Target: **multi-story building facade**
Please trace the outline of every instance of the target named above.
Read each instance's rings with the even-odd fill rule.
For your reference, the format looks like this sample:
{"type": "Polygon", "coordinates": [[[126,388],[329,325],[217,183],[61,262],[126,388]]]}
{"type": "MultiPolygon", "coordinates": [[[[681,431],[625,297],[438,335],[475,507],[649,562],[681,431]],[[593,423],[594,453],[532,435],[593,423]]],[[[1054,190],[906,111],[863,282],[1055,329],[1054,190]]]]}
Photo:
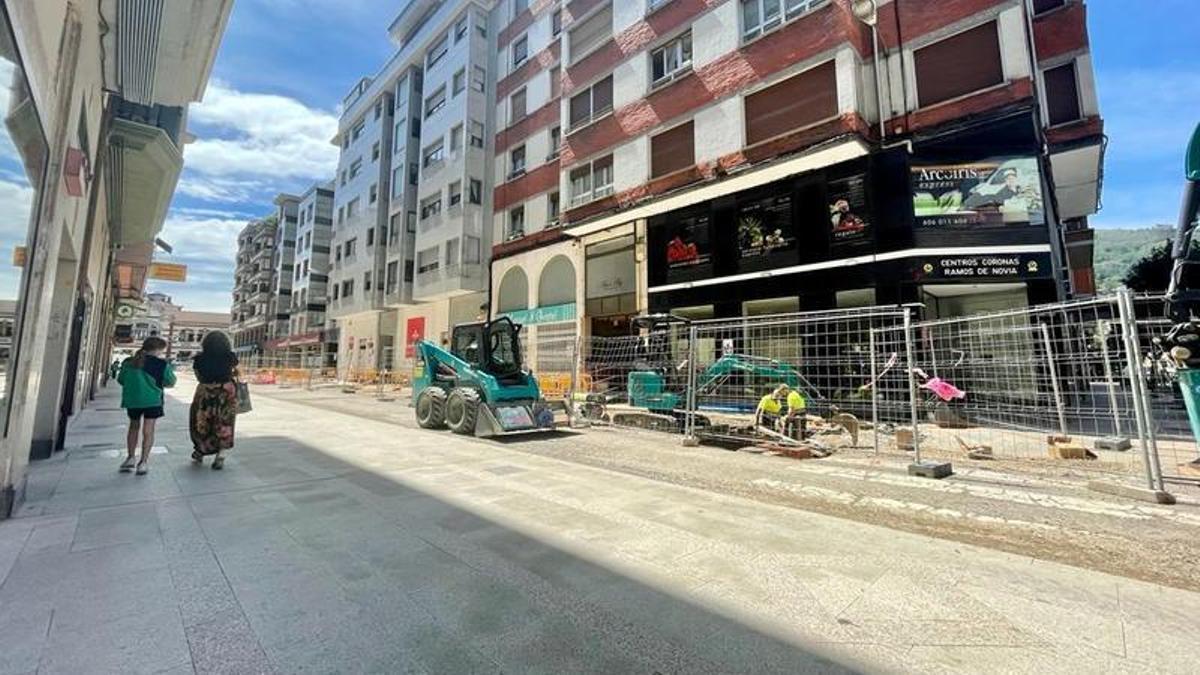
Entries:
{"type": "Polygon", "coordinates": [[[267,347],[283,363],[306,367],[323,367],[331,365],[336,354],[337,332],[327,327],[326,316],[330,285],[332,228],[333,224],[334,182],[311,186],[297,201],[297,220],[292,258],[290,298],[286,331],[268,343],[267,347]]]}
{"type": "Polygon", "coordinates": [[[721,317],[919,301],[933,317],[1053,300],[1090,291],[1090,250],[1079,234],[1096,211],[1103,144],[1082,0],[1006,0],[854,2],[847,0],[733,0],[715,3],[686,0],[577,0],[568,4],[503,0],[495,6],[498,64],[492,313],[518,316],[536,336],[567,329],[597,335],[628,332],[631,314],[664,310],[694,317],[721,317]]]}
{"type": "Polygon", "coordinates": [[[242,357],[262,354],[274,328],[276,314],[272,313],[275,283],[277,222],[273,215],[266,218],[248,223],[238,235],[238,249],[236,259],[230,331],[235,352],[242,357]]]}
{"type": "Polygon", "coordinates": [[[274,201],[276,208],[274,218],[277,224],[273,256],[273,280],[268,312],[268,340],[277,340],[290,334],[290,325],[298,224],[299,197],[287,194],[278,194],[274,201]]]}
{"type": "Polygon", "coordinates": [[[188,105],[202,98],[233,0],[184,0],[154,3],[154,11],[145,11],[144,3],[65,0],[3,3],[0,7],[0,68],[5,74],[5,122],[0,131],[6,152],[5,193],[23,195],[4,204],[7,226],[0,241],[15,262],[2,281],[8,299],[15,300],[12,340],[0,396],[0,518],[5,518],[22,498],[28,461],[47,457],[63,447],[67,421],[94,397],[112,356],[116,320],[141,305],[153,252],[183,166],[188,105]]]}
{"type": "Polygon", "coordinates": [[[228,332],[231,322],[229,314],[221,313],[190,311],[180,309],[171,315],[163,336],[168,342],[168,357],[183,363],[188,362],[201,351],[203,339],[213,331],[228,332]]]}
{"type": "Polygon", "coordinates": [[[339,131],[334,141],[341,148],[335,199],[330,314],[336,321],[339,337],[338,367],[353,370],[400,367],[411,358],[410,344],[423,336],[447,332],[453,323],[477,317],[486,300],[488,252],[491,246],[491,136],[495,31],[489,26],[488,2],[416,0],[407,4],[390,26],[389,33],[397,52],[376,76],[362,79],[345,99],[339,131]]]}

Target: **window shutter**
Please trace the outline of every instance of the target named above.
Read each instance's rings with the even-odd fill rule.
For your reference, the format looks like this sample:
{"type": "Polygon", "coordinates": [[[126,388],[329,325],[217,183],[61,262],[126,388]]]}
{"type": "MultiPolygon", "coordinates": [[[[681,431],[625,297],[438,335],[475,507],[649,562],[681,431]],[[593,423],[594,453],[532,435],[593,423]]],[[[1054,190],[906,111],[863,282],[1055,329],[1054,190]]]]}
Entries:
{"type": "Polygon", "coordinates": [[[747,145],[752,145],[796,129],[836,116],[838,111],[837,98],[836,68],[834,62],[828,62],[745,97],[747,145]]]}
{"type": "Polygon", "coordinates": [[[694,157],[694,123],[690,121],[651,138],[651,177],[657,177],[692,166],[695,162],[694,157]]]}
{"type": "Polygon", "coordinates": [[[998,33],[997,24],[995,20],[915,51],[915,61],[920,107],[929,106],[1003,83],[1004,79],[998,33]]]}

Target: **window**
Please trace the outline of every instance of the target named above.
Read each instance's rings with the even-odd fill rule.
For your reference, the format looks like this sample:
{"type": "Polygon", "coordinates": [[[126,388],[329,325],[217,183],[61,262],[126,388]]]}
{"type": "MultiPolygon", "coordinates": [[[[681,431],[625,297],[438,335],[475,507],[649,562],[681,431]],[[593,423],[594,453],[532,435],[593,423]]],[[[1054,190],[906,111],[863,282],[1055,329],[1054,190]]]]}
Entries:
{"type": "Polygon", "coordinates": [[[423,274],[435,271],[439,268],[438,253],[438,248],[435,246],[418,252],[417,257],[417,272],[423,274]]]}
{"type": "Polygon", "coordinates": [[[506,235],[506,239],[511,239],[524,236],[524,224],[525,222],[524,205],[514,208],[509,211],[508,228],[506,235]]]}
{"type": "Polygon", "coordinates": [[[417,215],[415,211],[408,211],[406,215],[407,225],[407,232],[411,234],[416,232],[416,227],[417,215]]]}
{"type": "Polygon", "coordinates": [[[462,146],[463,125],[460,124],[453,127],[450,131],[450,150],[452,153],[461,150],[462,146]]]}
{"type": "Polygon", "coordinates": [[[399,166],[394,169],[392,173],[392,197],[396,198],[401,196],[403,192],[404,180],[404,166],[399,166]]]}
{"type": "Polygon", "coordinates": [[[354,284],[353,280],[348,280],[343,282],[342,287],[342,294],[343,298],[349,298],[353,296],[354,284]]]}
{"type": "Polygon", "coordinates": [[[469,182],[469,186],[468,199],[471,204],[475,204],[477,205],[482,203],[482,182],[472,177],[469,182]]]}
{"type": "Polygon", "coordinates": [[[525,173],[525,146],[521,145],[513,149],[510,153],[510,172],[509,177],[512,178],[525,173]]]}
{"type": "Polygon", "coordinates": [[[378,198],[378,184],[372,184],[369,189],[369,204],[375,204],[378,198]]]}
{"type": "Polygon", "coordinates": [[[341,224],[344,220],[344,207],[339,207],[337,219],[338,224],[341,224]]]}
{"type": "Polygon", "coordinates": [[[357,215],[360,202],[360,198],[356,197],[347,203],[346,219],[352,219],[357,215]]]}
{"type": "Polygon", "coordinates": [[[479,148],[484,148],[484,129],[483,124],[474,120],[470,120],[470,135],[469,142],[471,146],[479,148]]]}
{"type": "Polygon", "coordinates": [[[340,185],[345,186],[347,182],[347,170],[342,170],[340,177],[340,185]]]}
{"type": "Polygon", "coordinates": [[[380,157],[380,142],[374,142],[372,149],[372,161],[378,161],[380,157]]]}
{"type": "Polygon", "coordinates": [[[823,5],[827,4],[829,0],[741,0],[742,34],[744,40],[749,40],[771,31],[787,22],[823,5]]]}
{"type": "Polygon", "coordinates": [[[342,257],[342,253],[343,249],[341,245],[337,245],[335,248],[335,261],[341,261],[342,257]]]}
{"type": "Polygon", "coordinates": [[[342,149],[348,149],[351,143],[351,139],[350,134],[343,135],[342,149]]]}
{"type": "Polygon", "coordinates": [[[368,228],[366,235],[366,246],[370,247],[374,245],[374,228],[368,228]]]}
{"type": "Polygon", "coordinates": [[[647,7],[648,13],[654,11],[671,2],[671,0],[648,0],[647,7]]]}
{"type": "Polygon", "coordinates": [[[481,252],[481,242],[480,238],[466,234],[463,239],[462,260],[463,264],[479,264],[481,261],[480,250],[481,252]]]}
{"type": "MultiPolygon", "coordinates": [[[[312,231],[306,233],[305,238],[304,248],[307,250],[311,249],[312,239],[312,231]]],[[[311,218],[311,213],[312,213],[310,208],[310,220],[311,218]]]]}
{"type": "Polygon", "coordinates": [[[476,65],[472,69],[472,75],[471,88],[478,92],[485,92],[486,75],[486,71],[484,67],[476,65]]]}
{"type": "Polygon", "coordinates": [[[421,215],[421,219],[424,220],[435,215],[440,214],[442,205],[440,192],[432,196],[422,200],[420,205],[421,215]]]}
{"type": "Polygon", "coordinates": [[[422,164],[424,168],[428,168],[442,162],[444,158],[444,142],[440,139],[436,142],[423,150],[423,157],[422,164]]]}
{"type": "Polygon", "coordinates": [[[570,63],[574,64],[597,47],[611,38],[613,20],[612,4],[610,4],[581,22],[569,32],[570,58],[570,63]]]}
{"type": "Polygon", "coordinates": [[[465,68],[459,70],[453,75],[452,82],[452,92],[455,97],[464,91],[466,86],[466,73],[465,68]]]}
{"type": "Polygon", "coordinates": [[[455,24],[454,29],[454,38],[456,44],[464,37],[468,30],[468,18],[465,13],[455,24]]]}
{"type": "Polygon", "coordinates": [[[348,258],[356,254],[356,249],[357,239],[353,238],[345,241],[345,256],[348,258]]]}
{"type": "Polygon", "coordinates": [[[526,113],[526,90],[523,88],[510,96],[510,124],[516,122],[525,117],[526,113]]]}
{"type": "Polygon", "coordinates": [[[305,259],[302,264],[303,272],[303,276],[308,278],[310,271],[309,260],[305,259]]]}
{"type": "Polygon", "coordinates": [[[427,58],[427,63],[426,70],[430,69],[439,62],[446,54],[448,50],[448,35],[443,35],[430,49],[427,58]]]}
{"type": "Polygon", "coordinates": [[[1078,91],[1075,63],[1072,62],[1044,71],[1044,80],[1046,92],[1048,120],[1051,126],[1067,123],[1080,119],[1082,115],[1078,91]]]}
{"type": "Polygon", "coordinates": [[[481,37],[487,38],[487,16],[477,12],[474,15],[474,24],[481,37]]]}
{"type": "Polygon", "coordinates": [[[419,172],[417,163],[409,163],[409,183],[414,186],[417,185],[419,172]]]}
{"type": "Polygon", "coordinates": [[[446,91],[444,85],[439,88],[425,100],[424,116],[427,119],[446,106],[446,91]]]}
{"type": "Polygon", "coordinates": [[[339,300],[340,294],[340,286],[334,283],[333,290],[333,300],[335,301],[339,300]]]}
{"type": "Polygon", "coordinates": [[[512,48],[512,65],[514,69],[522,65],[528,59],[528,37],[523,35],[514,42],[512,48]]]}
{"type": "Polygon", "coordinates": [[[548,194],[548,202],[547,215],[550,227],[558,224],[560,213],[560,195],[558,191],[548,194]]]}
{"type": "Polygon", "coordinates": [[[513,0],[513,14],[514,18],[522,13],[528,9],[528,0],[513,0]]]}
{"type": "Polygon", "coordinates": [[[395,123],[394,132],[394,151],[398,153],[403,146],[404,132],[404,120],[400,120],[395,123]]]}
{"type": "Polygon", "coordinates": [[[690,121],[652,137],[651,142],[651,177],[657,177],[690,167],[695,163],[694,156],[694,123],[690,121]]]}
{"type": "Polygon", "coordinates": [[[459,265],[459,247],[460,243],[459,239],[456,237],[446,241],[445,256],[445,267],[450,268],[459,265]]]}
{"type": "Polygon", "coordinates": [[[1033,2],[1034,14],[1036,15],[1045,13],[1062,6],[1066,5],[1066,0],[1034,0],[1033,2]]]}
{"type": "Polygon", "coordinates": [[[613,77],[609,75],[570,99],[570,128],[575,128],[589,123],[612,110],[613,98],[613,77]]]}
{"type": "Polygon", "coordinates": [[[414,260],[405,260],[404,277],[404,281],[412,283],[414,276],[414,260]]]}
{"type": "Polygon", "coordinates": [[[377,101],[374,107],[374,119],[379,120],[382,114],[383,104],[382,100],[377,101]]]}
{"type": "Polygon", "coordinates": [[[606,196],[613,192],[613,159],[611,154],[573,169],[569,174],[571,190],[571,201],[573,206],[606,196]]]}
{"type": "Polygon", "coordinates": [[[351,165],[349,169],[349,178],[352,179],[356,178],[361,172],[363,161],[361,158],[357,158],[351,165]]]}
{"type": "Polygon", "coordinates": [[[562,30],[562,11],[561,8],[555,10],[552,14],[551,18],[552,36],[555,37],[559,36],[562,30]]]}
{"type": "Polygon", "coordinates": [[[561,66],[556,65],[549,71],[550,83],[551,99],[558,99],[561,95],[561,66]]]}
{"type": "Polygon", "coordinates": [[[997,26],[994,20],[918,50],[914,54],[919,103],[921,107],[933,105],[1003,83],[1004,79],[997,26]]]}
{"type": "Polygon", "coordinates": [[[651,52],[651,69],[652,85],[659,85],[672,80],[690,71],[692,58],[692,43],[690,30],[688,32],[651,52]]]}
{"type": "Polygon", "coordinates": [[[385,292],[388,294],[392,294],[396,292],[398,285],[398,276],[399,270],[397,261],[392,262],[388,263],[386,270],[386,288],[385,292]]]}
{"type": "Polygon", "coordinates": [[[413,117],[411,125],[411,134],[413,139],[419,139],[420,135],[421,123],[420,119],[417,117],[413,117]]]}
{"type": "Polygon", "coordinates": [[[834,62],[830,61],[744,97],[747,145],[752,145],[791,131],[838,115],[836,73],[834,62]]]}
{"type": "Polygon", "coordinates": [[[365,121],[360,119],[354,126],[352,130],[352,140],[357,141],[362,135],[365,129],[365,121]]]}
{"type": "Polygon", "coordinates": [[[551,128],[549,134],[549,145],[550,151],[546,161],[551,161],[559,157],[561,144],[561,127],[557,126],[551,128]]]}
{"type": "Polygon", "coordinates": [[[454,181],[449,185],[448,192],[448,206],[453,207],[460,204],[462,200],[462,181],[454,181]]]}

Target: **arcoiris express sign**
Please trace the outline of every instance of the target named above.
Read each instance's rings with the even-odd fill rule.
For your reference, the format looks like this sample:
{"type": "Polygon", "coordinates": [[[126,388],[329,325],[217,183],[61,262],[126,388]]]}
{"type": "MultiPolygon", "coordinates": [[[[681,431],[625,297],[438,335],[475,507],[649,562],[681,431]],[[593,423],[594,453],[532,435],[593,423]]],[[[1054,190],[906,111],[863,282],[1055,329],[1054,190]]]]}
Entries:
{"type": "Polygon", "coordinates": [[[976,162],[912,166],[911,174],[915,223],[917,228],[995,227],[1045,224],[1045,218],[1041,176],[1037,158],[999,158],[976,162]]]}

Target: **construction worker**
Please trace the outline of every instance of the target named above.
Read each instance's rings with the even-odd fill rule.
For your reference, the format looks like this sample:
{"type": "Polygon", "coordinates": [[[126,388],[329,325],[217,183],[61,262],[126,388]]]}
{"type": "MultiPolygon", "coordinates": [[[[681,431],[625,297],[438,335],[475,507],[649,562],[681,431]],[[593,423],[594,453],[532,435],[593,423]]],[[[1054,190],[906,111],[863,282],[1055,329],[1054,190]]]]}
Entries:
{"type": "Polygon", "coordinates": [[[787,390],[786,397],[787,411],[781,421],[782,433],[796,440],[803,440],[806,432],[807,412],[806,414],[807,403],[805,398],[799,390],[789,388],[784,385],[787,390]]]}
{"type": "Polygon", "coordinates": [[[780,384],[771,392],[761,398],[756,411],[756,425],[768,428],[801,441],[806,430],[806,401],[803,394],[785,384],[780,384]],[[799,427],[798,436],[795,429],[799,427]]]}
{"type": "Polygon", "coordinates": [[[780,419],[783,414],[783,407],[786,402],[790,389],[786,384],[781,384],[772,391],[761,398],[755,413],[755,425],[773,430],[778,431],[780,419]]]}

